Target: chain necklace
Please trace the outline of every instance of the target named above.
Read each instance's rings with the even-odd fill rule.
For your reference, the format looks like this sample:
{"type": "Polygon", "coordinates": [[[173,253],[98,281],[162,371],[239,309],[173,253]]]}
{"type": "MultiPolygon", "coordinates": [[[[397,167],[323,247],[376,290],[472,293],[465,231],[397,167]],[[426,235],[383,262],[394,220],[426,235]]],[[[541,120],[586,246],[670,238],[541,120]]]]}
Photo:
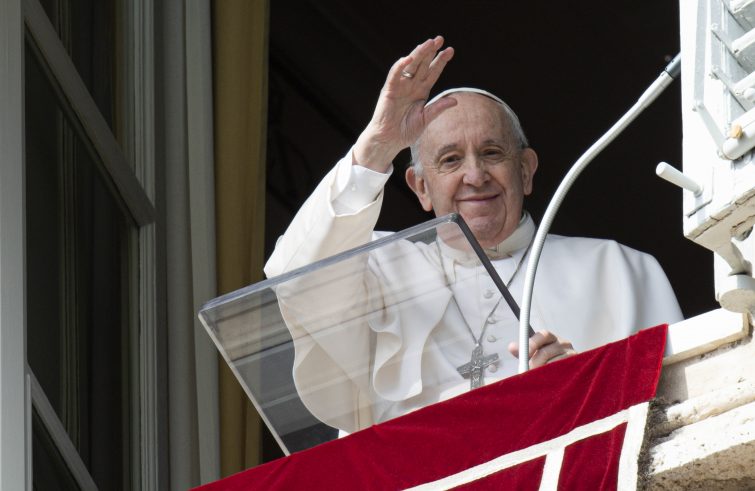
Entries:
{"type": "MultiPolygon", "coordinates": [[[[478,388],[484,385],[483,372],[487,367],[495,363],[499,360],[499,355],[495,353],[489,355],[485,355],[482,345],[482,340],[485,334],[490,316],[484,321],[479,338],[476,337],[471,327],[464,316],[454,294],[452,298],[458,309],[464,322],[464,324],[471,336],[474,346],[469,362],[463,364],[457,368],[458,373],[464,377],[470,379],[470,389],[478,388]]],[[[521,268],[533,242],[531,239],[524,253],[518,262],[511,276],[505,284],[508,290],[521,268]]],[[[450,283],[446,275],[442,253],[438,241],[436,241],[436,245],[442,268],[446,277],[446,283],[450,288],[450,283]]],[[[491,315],[496,311],[502,299],[502,296],[492,309],[491,315]]]]}

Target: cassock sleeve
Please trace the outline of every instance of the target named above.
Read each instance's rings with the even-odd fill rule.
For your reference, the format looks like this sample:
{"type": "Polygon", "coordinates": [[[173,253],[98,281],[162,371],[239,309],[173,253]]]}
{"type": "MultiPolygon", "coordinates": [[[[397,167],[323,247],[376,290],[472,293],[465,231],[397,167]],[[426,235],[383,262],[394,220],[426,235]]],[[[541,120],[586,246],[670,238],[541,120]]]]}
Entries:
{"type": "MultiPolygon", "coordinates": [[[[355,258],[331,268],[307,274],[287,282],[276,290],[282,315],[293,339],[295,350],[293,373],[295,383],[302,401],[319,419],[349,432],[371,424],[369,393],[369,368],[371,357],[372,335],[365,319],[365,310],[369,304],[367,281],[367,256],[355,258]]],[[[301,208],[283,236],[279,238],[274,251],[265,267],[266,276],[273,277],[361,245],[371,240],[383,198],[383,187],[389,176],[353,166],[350,152],[325,177],[301,208]]]]}
{"type": "Polygon", "coordinates": [[[370,241],[382,205],[383,193],[382,189],[390,174],[381,174],[364,169],[354,169],[350,151],[325,177],[300,209],[284,234],[278,240],[273,253],[266,264],[264,270],[267,277],[273,277],[361,245],[370,241]]]}

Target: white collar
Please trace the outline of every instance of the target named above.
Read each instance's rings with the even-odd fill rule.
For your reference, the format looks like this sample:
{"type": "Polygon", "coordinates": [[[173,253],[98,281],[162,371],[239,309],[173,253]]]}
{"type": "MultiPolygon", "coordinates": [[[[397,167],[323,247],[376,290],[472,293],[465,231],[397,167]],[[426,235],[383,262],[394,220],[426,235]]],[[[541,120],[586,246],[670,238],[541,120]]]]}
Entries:
{"type": "Polygon", "coordinates": [[[518,251],[527,247],[531,241],[535,233],[535,224],[528,212],[524,211],[521,219],[517,227],[514,232],[495,247],[485,249],[486,255],[493,260],[507,257],[511,257],[518,251]]]}
{"type": "MultiPolygon", "coordinates": [[[[495,247],[485,249],[486,254],[491,260],[495,260],[519,256],[523,254],[532,240],[536,229],[534,222],[529,214],[525,210],[517,227],[514,232],[495,247]]],[[[440,253],[444,256],[451,259],[451,261],[444,261],[441,259],[446,275],[451,281],[455,281],[454,263],[471,265],[479,262],[479,260],[473,251],[454,248],[438,237],[437,241],[440,253]]]]}

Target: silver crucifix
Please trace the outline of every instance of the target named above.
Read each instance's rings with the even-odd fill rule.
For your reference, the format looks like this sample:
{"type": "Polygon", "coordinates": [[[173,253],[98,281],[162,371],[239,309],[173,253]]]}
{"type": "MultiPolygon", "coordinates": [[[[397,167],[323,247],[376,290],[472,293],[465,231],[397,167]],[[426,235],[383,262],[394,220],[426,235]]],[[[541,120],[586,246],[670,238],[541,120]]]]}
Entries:
{"type": "Polygon", "coordinates": [[[497,362],[499,358],[498,354],[484,355],[482,345],[478,341],[472,353],[470,362],[469,362],[457,367],[457,371],[465,378],[470,378],[470,389],[481,387],[483,384],[483,370],[493,363],[497,362]]]}

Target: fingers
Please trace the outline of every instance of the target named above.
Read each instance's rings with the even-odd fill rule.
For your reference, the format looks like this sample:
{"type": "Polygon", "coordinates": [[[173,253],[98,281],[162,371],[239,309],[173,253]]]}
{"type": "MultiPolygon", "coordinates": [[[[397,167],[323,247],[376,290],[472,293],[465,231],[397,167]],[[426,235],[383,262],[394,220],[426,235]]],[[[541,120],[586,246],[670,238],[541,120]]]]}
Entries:
{"type": "Polygon", "coordinates": [[[425,105],[433,85],[454,53],[451,48],[439,51],[444,41],[441,35],[418,45],[409,55],[398,60],[391,68],[378,100],[372,118],[355,145],[355,158],[364,165],[382,168],[391,161],[384,162],[385,157],[391,159],[402,149],[407,147],[417,140],[428,124],[444,110],[457,104],[453,98],[439,102],[426,112],[425,105]],[[367,155],[378,154],[382,156],[377,164],[360,160],[367,155]],[[367,151],[377,147],[379,151],[367,151]]]}
{"type": "Polygon", "coordinates": [[[443,43],[443,36],[437,36],[433,39],[429,39],[416,47],[408,56],[404,65],[401,70],[413,76],[411,78],[423,79],[424,75],[433,59],[443,43]]]}
{"type": "Polygon", "coordinates": [[[450,48],[439,51],[443,44],[444,40],[442,36],[438,36],[433,39],[429,39],[414,48],[410,54],[398,60],[391,68],[385,85],[389,90],[394,89],[401,84],[411,84],[429,90],[439,77],[448,61],[453,57],[454,51],[450,48]]]}
{"type": "MultiPolygon", "coordinates": [[[[546,330],[539,331],[529,338],[529,347],[530,359],[533,355],[537,350],[546,345],[557,341],[557,336],[546,330]]],[[[513,342],[509,345],[509,349],[514,356],[518,357],[519,353],[519,347],[517,342],[513,342]]]]}
{"type": "Polygon", "coordinates": [[[530,358],[530,368],[536,368],[551,362],[576,354],[570,342],[555,340],[529,352],[533,353],[530,358]]]}
{"type": "MultiPolygon", "coordinates": [[[[428,70],[425,75],[423,82],[427,87],[428,93],[437,81],[446,65],[453,56],[454,52],[450,47],[438,53],[429,65],[428,70]]],[[[458,104],[454,97],[444,97],[425,108],[424,112],[425,120],[425,124],[429,124],[433,120],[443,111],[458,104]]]]}
{"type": "Polygon", "coordinates": [[[410,72],[411,68],[408,67],[413,61],[411,55],[401,58],[395,62],[389,71],[388,76],[386,81],[386,85],[396,82],[403,78],[408,78],[403,76],[404,73],[409,73],[413,75],[413,72],[410,72]]]}
{"type": "Polygon", "coordinates": [[[424,109],[424,114],[425,124],[429,124],[433,120],[443,111],[457,105],[457,100],[452,97],[446,96],[436,101],[424,109]]]}
{"type": "Polygon", "coordinates": [[[417,56],[417,62],[416,66],[412,64],[409,68],[413,68],[409,72],[414,74],[414,78],[420,81],[425,81],[431,65],[436,58],[441,55],[439,51],[443,44],[444,40],[442,36],[436,36],[435,38],[427,41],[421,45],[421,49],[417,56]]]}
{"type": "Polygon", "coordinates": [[[454,49],[451,46],[437,53],[437,54],[429,64],[424,79],[431,87],[438,80],[446,65],[453,57],[455,53],[454,49]]]}
{"type": "MultiPolygon", "coordinates": [[[[529,340],[530,368],[536,368],[557,360],[577,354],[570,342],[559,338],[554,334],[548,331],[543,330],[536,333],[529,340]]],[[[512,342],[509,346],[509,350],[517,359],[519,355],[518,343],[512,342]]]]}
{"type": "Polygon", "coordinates": [[[413,51],[408,55],[397,60],[390,69],[386,83],[387,87],[403,80],[412,80],[416,74],[419,65],[424,56],[425,52],[429,50],[432,40],[428,40],[423,43],[415,47],[413,51]]]}

